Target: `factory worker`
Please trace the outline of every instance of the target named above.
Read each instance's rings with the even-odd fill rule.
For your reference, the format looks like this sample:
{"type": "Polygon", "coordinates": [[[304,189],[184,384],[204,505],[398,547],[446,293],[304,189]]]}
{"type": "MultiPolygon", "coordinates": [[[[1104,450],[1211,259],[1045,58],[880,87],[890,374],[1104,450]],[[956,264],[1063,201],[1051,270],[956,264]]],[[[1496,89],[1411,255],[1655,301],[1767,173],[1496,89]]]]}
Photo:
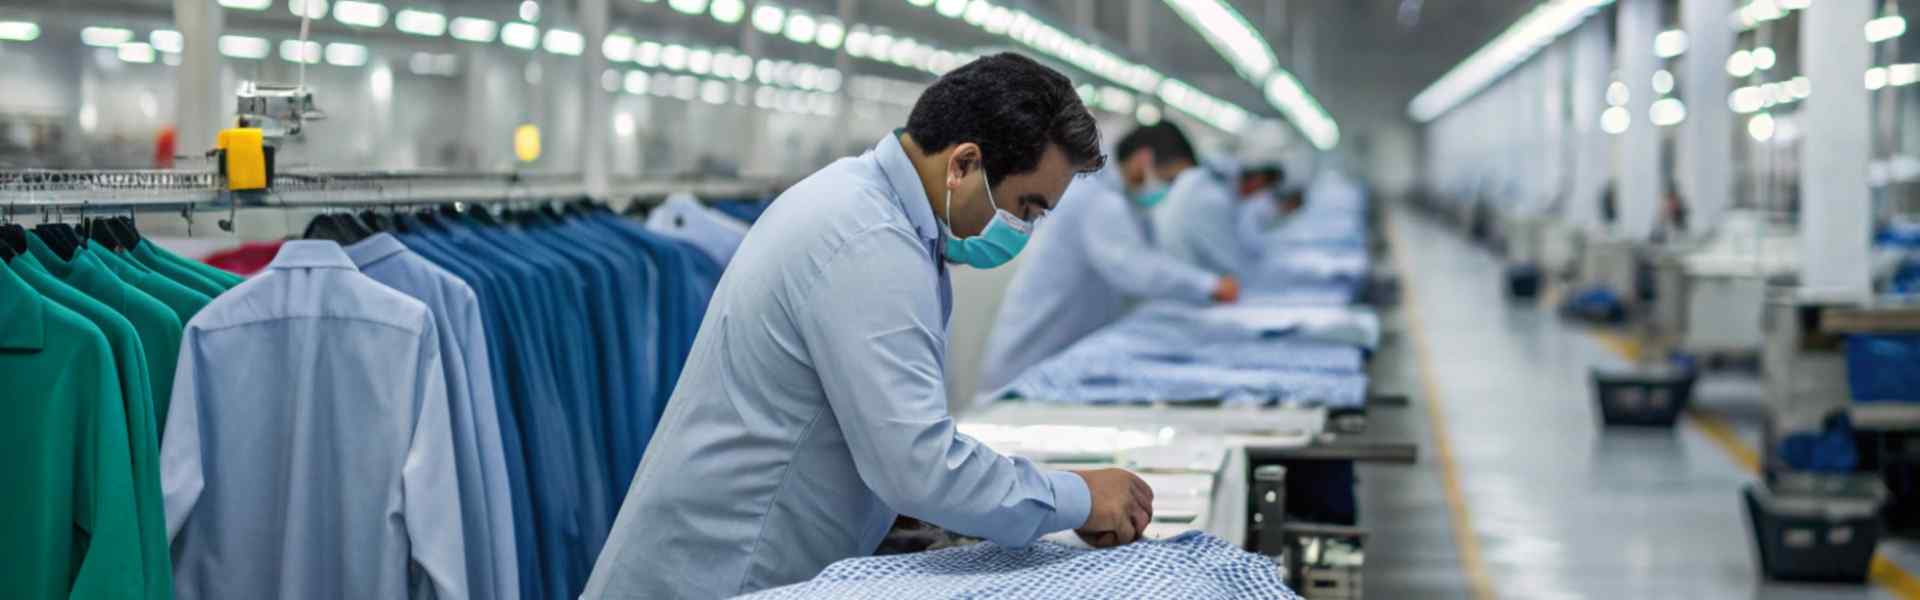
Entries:
{"type": "Polygon", "coordinates": [[[787,190],[749,231],[718,284],[686,366],[590,577],[585,598],[719,598],[804,581],[836,560],[872,554],[899,514],[1016,547],[1051,532],[1073,530],[1096,547],[1131,543],[1151,520],[1152,492],[1140,478],[1123,470],[1053,471],[997,452],[958,432],[946,406],[945,357],[952,300],[948,263],[992,269],[1019,254],[1035,224],[1053,208],[1073,178],[1103,165],[1094,121],[1066,77],[1018,54],[998,54],[973,61],[942,76],[920,95],[904,128],[884,135],[863,155],[839,160],[787,190]]]}
{"type": "Polygon", "coordinates": [[[1259,256],[1250,250],[1260,247],[1258,239],[1248,239],[1249,233],[1271,229],[1279,218],[1291,213],[1281,211],[1249,210],[1250,203],[1272,200],[1271,187],[1285,175],[1273,167],[1243,170],[1238,162],[1220,159],[1187,171],[1174,181],[1162,206],[1153,211],[1153,228],[1159,246],[1169,255],[1207,270],[1242,277],[1259,256]],[[1263,219],[1249,224],[1248,218],[1263,219]]]}
{"type": "Polygon", "coordinates": [[[1146,216],[1167,195],[1167,183],[1196,165],[1194,148],[1175,124],[1163,122],[1131,131],[1116,147],[1113,164],[1097,176],[1077,180],[1031,243],[1022,266],[1008,290],[986,348],[979,390],[993,395],[1029,367],[1054,355],[1095,330],[1120,318],[1136,301],[1173,300],[1198,304],[1235,301],[1240,287],[1233,277],[1210,271],[1168,256],[1152,244],[1146,216]]]}

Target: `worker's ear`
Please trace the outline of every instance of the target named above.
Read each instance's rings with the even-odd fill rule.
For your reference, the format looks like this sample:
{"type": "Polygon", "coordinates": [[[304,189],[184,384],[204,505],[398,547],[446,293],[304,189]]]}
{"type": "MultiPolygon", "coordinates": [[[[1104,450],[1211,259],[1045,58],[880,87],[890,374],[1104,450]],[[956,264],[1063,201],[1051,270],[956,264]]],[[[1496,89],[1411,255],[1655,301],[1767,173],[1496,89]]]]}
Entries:
{"type": "Polygon", "coordinates": [[[949,190],[960,190],[966,188],[965,180],[982,168],[981,155],[981,150],[978,144],[971,142],[964,142],[955,146],[949,153],[947,174],[945,183],[949,190]]]}

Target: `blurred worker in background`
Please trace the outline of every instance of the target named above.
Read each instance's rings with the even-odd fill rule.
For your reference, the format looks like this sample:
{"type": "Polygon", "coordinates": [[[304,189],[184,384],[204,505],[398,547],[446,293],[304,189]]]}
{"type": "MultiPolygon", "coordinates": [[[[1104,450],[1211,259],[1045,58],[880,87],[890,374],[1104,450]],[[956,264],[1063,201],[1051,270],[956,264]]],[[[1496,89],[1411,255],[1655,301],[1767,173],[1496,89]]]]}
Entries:
{"type": "Polygon", "coordinates": [[[836,560],[873,554],[898,513],[1005,545],[1022,546],[1045,534],[1070,528],[1096,547],[1132,542],[1151,522],[1152,491],[1140,478],[1123,470],[1053,471],[1024,459],[1007,457],[958,432],[946,404],[945,360],[952,295],[946,262],[991,269],[1019,254],[1034,223],[1053,209],[1075,176],[1103,165],[1095,122],[1066,77],[1023,56],[998,53],[948,72],[923,92],[903,129],[885,136],[864,155],[839,160],[785,191],[747,234],[715,292],[683,372],[588,583],[585,598],[724,598],[809,579],[836,560]]]}
{"type": "Polygon", "coordinates": [[[1096,176],[1077,180],[1037,235],[1001,306],[985,351],[979,390],[994,394],[1030,366],[1056,354],[1093,331],[1120,318],[1135,302],[1146,300],[1176,300],[1194,303],[1233,302],[1239,297],[1239,284],[1234,277],[1203,269],[1169,256],[1153,245],[1147,216],[1167,195],[1168,183],[1197,164],[1193,147],[1177,126],[1164,122],[1135,130],[1120,140],[1113,156],[1118,162],[1096,176]]]}
{"type": "Polygon", "coordinates": [[[1173,183],[1164,205],[1153,212],[1153,227],[1160,247],[1169,255],[1209,271],[1243,277],[1258,257],[1259,239],[1249,239],[1247,235],[1268,230],[1290,212],[1261,210],[1249,211],[1249,201],[1273,198],[1271,188],[1285,176],[1279,167],[1263,163],[1257,168],[1243,170],[1241,162],[1220,160],[1183,172],[1173,183]],[[1260,219],[1249,225],[1247,218],[1260,219]]]}

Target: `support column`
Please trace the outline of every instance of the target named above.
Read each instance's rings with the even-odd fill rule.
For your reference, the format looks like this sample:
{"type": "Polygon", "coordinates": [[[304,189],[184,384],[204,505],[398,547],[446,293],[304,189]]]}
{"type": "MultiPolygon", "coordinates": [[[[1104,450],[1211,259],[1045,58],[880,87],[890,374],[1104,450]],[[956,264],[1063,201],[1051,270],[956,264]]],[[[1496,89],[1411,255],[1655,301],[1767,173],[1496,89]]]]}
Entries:
{"type": "Polygon", "coordinates": [[[1617,6],[1617,25],[1614,51],[1619,80],[1627,85],[1630,95],[1627,108],[1631,116],[1631,126],[1615,140],[1616,168],[1614,180],[1618,204],[1618,229],[1627,239],[1644,240],[1650,237],[1657,219],[1661,192],[1665,188],[1660,169],[1660,130],[1650,122],[1649,113],[1655,95],[1650,82],[1657,65],[1652,46],[1661,24],[1659,0],[1622,0],[1617,6]]]}
{"type": "Polygon", "coordinates": [[[610,195],[610,131],[613,126],[611,115],[611,95],[603,88],[602,77],[609,64],[602,49],[609,28],[610,12],[607,0],[578,0],[577,17],[584,40],[581,107],[582,121],[580,141],[582,163],[587,194],[598,199],[608,199],[610,195]]]}
{"type": "Polygon", "coordinates": [[[1718,225],[1732,204],[1732,146],[1735,116],[1722,106],[1730,92],[1730,81],[1724,71],[1724,64],[1735,44],[1735,34],[1727,25],[1727,16],[1735,9],[1733,0],[1687,0],[1682,3],[1682,25],[1689,41],[1689,48],[1680,60],[1681,97],[1689,108],[1686,121],[1681,125],[1678,142],[1686,159],[1678,176],[1685,185],[1685,198],[1691,213],[1689,226],[1696,232],[1718,225]]]}
{"type": "Polygon", "coordinates": [[[1870,65],[1869,47],[1862,34],[1875,6],[1865,0],[1813,2],[1802,17],[1801,60],[1813,91],[1800,110],[1803,135],[1800,180],[1800,223],[1803,242],[1801,273],[1802,292],[1811,297],[1837,301],[1864,300],[1871,295],[1869,266],[1870,196],[1867,181],[1871,146],[1869,96],[1860,81],[1870,65]]]}
{"type": "Polygon", "coordinates": [[[1128,34],[1127,39],[1129,50],[1137,57],[1151,56],[1150,14],[1154,0],[1131,0],[1127,13],[1128,21],[1128,34]]]}
{"type": "Polygon", "coordinates": [[[182,154],[196,154],[212,148],[218,130],[231,124],[219,122],[225,103],[234,103],[233,90],[221,90],[217,41],[224,28],[222,8],[215,3],[205,0],[174,0],[175,27],[183,37],[181,64],[176,71],[177,80],[174,123],[177,131],[177,153],[182,154]]]}

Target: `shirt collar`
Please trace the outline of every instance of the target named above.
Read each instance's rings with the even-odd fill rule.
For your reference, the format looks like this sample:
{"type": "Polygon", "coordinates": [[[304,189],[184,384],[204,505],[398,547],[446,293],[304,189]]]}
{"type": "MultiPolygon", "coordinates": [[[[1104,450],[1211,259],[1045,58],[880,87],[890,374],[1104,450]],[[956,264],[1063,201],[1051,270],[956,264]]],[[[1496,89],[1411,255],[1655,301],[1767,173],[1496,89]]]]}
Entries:
{"type": "Polygon", "coordinates": [[[878,164],[894,192],[895,198],[905,203],[902,207],[914,228],[924,240],[932,243],[940,239],[939,226],[932,211],[924,188],[917,172],[900,141],[898,132],[888,134],[877,142],[874,151],[878,164]]]}
{"type": "Polygon", "coordinates": [[[45,347],[44,299],[14,272],[15,265],[0,265],[0,314],[5,318],[0,318],[0,350],[27,351],[39,351],[45,347]]]}
{"type": "Polygon", "coordinates": [[[353,262],[336,242],[321,240],[292,240],[284,244],[267,268],[272,269],[317,268],[333,268],[357,270],[353,262]]]}
{"type": "Polygon", "coordinates": [[[354,265],[362,269],[374,263],[407,250],[406,246],[390,233],[381,232],[344,248],[344,252],[349,256],[354,265]]]}

